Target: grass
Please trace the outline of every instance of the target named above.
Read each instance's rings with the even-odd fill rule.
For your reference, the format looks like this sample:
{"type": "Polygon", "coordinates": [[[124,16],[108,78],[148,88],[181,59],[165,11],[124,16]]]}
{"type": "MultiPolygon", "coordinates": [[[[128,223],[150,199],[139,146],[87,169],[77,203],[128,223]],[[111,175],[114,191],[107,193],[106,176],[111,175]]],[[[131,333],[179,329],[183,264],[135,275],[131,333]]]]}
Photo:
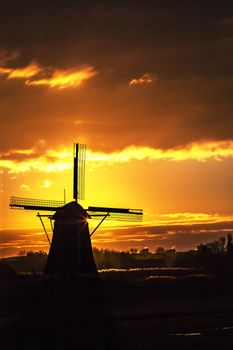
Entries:
{"type": "Polygon", "coordinates": [[[96,348],[107,349],[157,349],[205,349],[209,346],[213,349],[228,349],[233,340],[233,290],[230,276],[200,276],[200,271],[181,269],[135,269],[137,270],[102,271],[97,278],[85,276],[65,279],[53,278],[49,279],[39,275],[21,275],[16,281],[6,284],[0,288],[0,345],[6,349],[62,349],[66,350],[79,349],[83,350],[96,348]],[[163,278],[169,276],[174,278],[163,278]],[[148,278],[154,276],[158,278],[148,278]]]}

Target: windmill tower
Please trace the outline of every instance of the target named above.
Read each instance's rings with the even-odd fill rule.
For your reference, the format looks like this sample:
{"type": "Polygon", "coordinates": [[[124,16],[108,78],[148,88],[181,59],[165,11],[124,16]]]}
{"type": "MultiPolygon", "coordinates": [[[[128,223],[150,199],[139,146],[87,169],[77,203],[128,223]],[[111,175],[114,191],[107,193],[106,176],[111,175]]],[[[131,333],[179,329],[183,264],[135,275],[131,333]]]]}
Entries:
{"type": "Polygon", "coordinates": [[[66,204],[65,202],[53,200],[44,200],[27,198],[11,197],[10,202],[10,208],[29,210],[36,210],[50,245],[49,255],[45,272],[50,275],[56,274],[59,275],[68,275],[84,273],[92,274],[97,272],[92,250],[91,241],[91,237],[98,228],[105,220],[128,221],[141,221],[143,213],[141,209],[112,208],[106,207],[99,207],[89,206],[85,210],[77,201],[84,199],[85,185],[85,169],[86,145],[76,143],[74,147],[73,187],[73,201],[66,204]],[[53,233],[51,243],[44,223],[43,218],[49,218],[53,233]],[[96,219],[100,221],[90,234],[87,219],[96,219]],[[50,214],[40,214],[40,211],[50,212],[50,214]]]}

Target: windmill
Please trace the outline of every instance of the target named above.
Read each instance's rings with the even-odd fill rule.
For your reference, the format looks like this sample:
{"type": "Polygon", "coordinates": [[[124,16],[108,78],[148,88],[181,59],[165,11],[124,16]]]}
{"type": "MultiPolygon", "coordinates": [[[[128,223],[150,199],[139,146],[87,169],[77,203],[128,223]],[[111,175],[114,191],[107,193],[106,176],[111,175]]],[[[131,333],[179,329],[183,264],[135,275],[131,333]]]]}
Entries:
{"type": "Polygon", "coordinates": [[[94,233],[105,220],[128,221],[134,221],[138,222],[142,220],[143,211],[140,209],[116,208],[88,206],[86,210],[77,202],[84,199],[85,191],[85,173],[86,145],[74,143],[73,172],[73,201],[66,204],[65,201],[35,199],[31,198],[11,197],[10,202],[10,208],[28,210],[36,210],[50,245],[47,265],[45,269],[45,273],[50,274],[61,274],[96,273],[97,271],[93,255],[91,243],[91,237],[94,233]],[[49,218],[53,234],[51,242],[44,223],[43,218],[49,218]],[[90,233],[87,219],[98,219],[99,221],[94,230],[90,233]],[[41,211],[50,212],[45,214],[40,214],[41,211]]]}

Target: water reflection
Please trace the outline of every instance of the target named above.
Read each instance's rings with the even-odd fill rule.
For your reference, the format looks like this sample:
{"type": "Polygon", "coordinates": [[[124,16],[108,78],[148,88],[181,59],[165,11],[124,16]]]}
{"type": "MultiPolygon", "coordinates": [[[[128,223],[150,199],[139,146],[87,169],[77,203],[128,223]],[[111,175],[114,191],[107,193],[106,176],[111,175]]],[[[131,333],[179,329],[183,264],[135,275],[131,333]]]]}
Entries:
{"type": "Polygon", "coordinates": [[[170,268],[172,267],[164,268],[160,268],[157,267],[153,268],[118,268],[100,269],[98,271],[99,273],[112,272],[133,272],[137,271],[139,272],[146,271],[163,272],[185,272],[189,273],[192,272],[196,272],[197,270],[198,269],[188,268],[170,268]]]}
{"type": "Polygon", "coordinates": [[[158,276],[152,275],[144,278],[147,280],[161,279],[165,279],[174,280],[178,278],[174,276],[158,276]]]}
{"type": "Polygon", "coordinates": [[[111,268],[109,269],[102,269],[98,270],[99,274],[107,278],[110,277],[114,277],[118,278],[119,277],[129,279],[157,280],[160,279],[172,280],[184,278],[199,278],[197,279],[209,277],[209,276],[199,269],[187,268],[127,268],[111,268]]]}
{"type": "Polygon", "coordinates": [[[200,336],[203,334],[200,332],[193,332],[189,333],[173,333],[170,335],[175,336],[183,336],[187,337],[192,336],[200,336]]]}

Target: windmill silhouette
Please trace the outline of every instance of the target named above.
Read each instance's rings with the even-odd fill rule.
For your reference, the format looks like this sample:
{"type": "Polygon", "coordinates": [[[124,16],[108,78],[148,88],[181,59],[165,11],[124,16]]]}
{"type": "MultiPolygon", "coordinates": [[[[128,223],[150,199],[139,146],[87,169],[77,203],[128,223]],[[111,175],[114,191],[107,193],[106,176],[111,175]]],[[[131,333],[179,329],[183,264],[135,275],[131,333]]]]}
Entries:
{"type": "Polygon", "coordinates": [[[85,191],[85,173],[86,145],[75,143],[74,148],[73,186],[73,201],[66,204],[65,201],[35,199],[31,198],[11,197],[10,202],[10,208],[29,210],[36,210],[50,245],[50,248],[45,273],[50,275],[54,274],[61,275],[88,273],[96,273],[97,271],[93,255],[91,243],[91,237],[94,233],[105,220],[128,221],[134,221],[138,222],[142,220],[143,211],[140,209],[114,208],[89,206],[85,210],[77,201],[84,199],[85,191]],[[43,219],[49,218],[53,234],[51,243],[43,219]],[[97,219],[100,221],[90,234],[87,219],[97,219]],[[40,214],[40,211],[55,212],[55,214],[40,214]]]}

